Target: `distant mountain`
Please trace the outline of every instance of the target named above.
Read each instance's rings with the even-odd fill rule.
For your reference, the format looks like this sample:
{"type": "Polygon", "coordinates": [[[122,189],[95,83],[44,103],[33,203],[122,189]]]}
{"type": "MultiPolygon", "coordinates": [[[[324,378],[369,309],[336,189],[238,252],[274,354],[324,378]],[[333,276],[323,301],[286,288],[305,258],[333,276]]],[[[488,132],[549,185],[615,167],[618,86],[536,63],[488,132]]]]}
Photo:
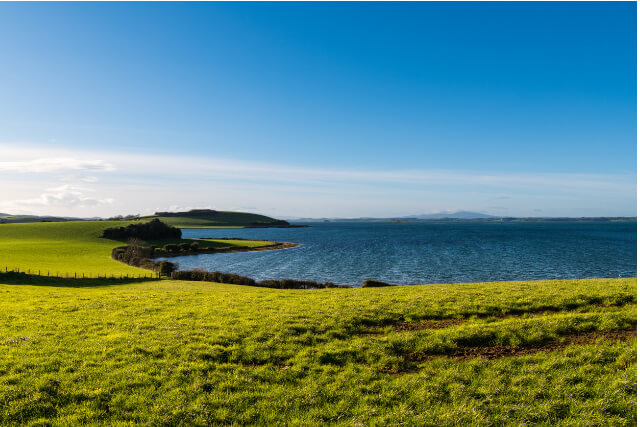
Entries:
{"type": "Polygon", "coordinates": [[[0,217],[12,216],[11,215],[11,214],[4,213],[0,213],[0,217]]]}
{"type": "Polygon", "coordinates": [[[443,219],[447,218],[456,219],[477,219],[498,218],[498,217],[491,215],[476,212],[466,211],[458,211],[454,212],[444,212],[428,214],[415,215],[399,217],[400,218],[431,219],[443,219]]]}

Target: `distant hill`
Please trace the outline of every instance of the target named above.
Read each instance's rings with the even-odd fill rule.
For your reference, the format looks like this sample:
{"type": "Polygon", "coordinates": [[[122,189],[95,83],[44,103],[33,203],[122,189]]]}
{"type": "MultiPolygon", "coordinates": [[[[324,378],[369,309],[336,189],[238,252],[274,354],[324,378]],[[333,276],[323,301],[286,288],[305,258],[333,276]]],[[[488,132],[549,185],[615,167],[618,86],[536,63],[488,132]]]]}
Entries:
{"type": "Polygon", "coordinates": [[[478,219],[497,218],[496,216],[474,212],[468,211],[457,211],[455,212],[443,212],[437,213],[416,215],[401,217],[400,218],[430,219],[443,219],[447,218],[456,219],[478,219]]]}
{"type": "Polygon", "coordinates": [[[20,215],[0,214],[0,223],[23,223],[46,222],[56,222],[73,221],[82,220],[79,218],[62,217],[48,216],[21,215],[20,215]]]}
{"type": "Polygon", "coordinates": [[[314,221],[337,222],[383,222],[403,220],[409,221],[414,220],[436,220],[449,219],[453,220],[488,219],[496,219],[501,217],[469,211],[457,211],[455,212],[444,212],[428,214],[424,214],[392,217],[370,217],[348,218],[302,218],[290,219],[297,221],[314,221]]]}
{"type": "Polygon", "coordinates": [[[286,221],[279,220],[266,216],[257,214],[238,212],[219,211],[207,209],[196,209],[186,212],[157,212],[153,215],[139,218],[146,219],[157,218],[170,225],[185,228],[218,227],[254,227],[258,228],[275,227],[294,227],[286,221]]]}

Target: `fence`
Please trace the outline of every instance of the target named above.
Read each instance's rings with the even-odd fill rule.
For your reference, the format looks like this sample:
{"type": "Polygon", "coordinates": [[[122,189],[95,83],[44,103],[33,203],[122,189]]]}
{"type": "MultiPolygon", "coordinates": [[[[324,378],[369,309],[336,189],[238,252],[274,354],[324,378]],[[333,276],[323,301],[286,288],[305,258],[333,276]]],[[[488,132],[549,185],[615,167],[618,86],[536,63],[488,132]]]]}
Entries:
{"type": "Polygon", "coordinates": [[[126,280],[135,279],[148,279],[161,278],[160,273],[155,272],[134,274],[109,274],[77,272],[70,273],[68,272],[62,272],[49,270],[21,269],[18,267],[5,267],[0,272],[9,273],[21,273],[34,276],[73,279],[128,279],[126,280]]]}

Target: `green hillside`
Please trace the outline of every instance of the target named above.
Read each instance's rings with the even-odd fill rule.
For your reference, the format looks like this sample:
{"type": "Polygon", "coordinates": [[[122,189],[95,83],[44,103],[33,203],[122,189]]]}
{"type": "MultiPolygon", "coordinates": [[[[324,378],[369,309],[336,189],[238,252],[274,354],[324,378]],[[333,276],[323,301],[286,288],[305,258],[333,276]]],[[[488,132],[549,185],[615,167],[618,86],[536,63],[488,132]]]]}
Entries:
{"type": "MultiPolygon", "coordinates": [[[[124,245],[122,241],[99,238],[105,228],[125,226],[133,221],[72,221],[70,222],[44,222],[34,223],[0,224],[0,271],[16,269],[44,274],[61,275],[65,274],[108,275],[126,274],[130,275],[149,274],[148,270],[126,265],[111,258],[111,250],[115,247],[124,245]]],[[[213,247],[234,246],[244,247],[259,246],[272,243],[259,241],[200,239],[164,239],[159,241],[151,241],[147,243],[159,245],[169,243],[190,242],[197,241],[203,246],[213,247]]]]}
{"type": "Polygon", "coordinates": [[[636,279],[609,279],[413,286],[369,289],[279,290],[211,283],[164,280],[109,285],[96,281],[95,286],[71,287],[73,279],[45,283],[0,276],[0,425],[282,425],[321,426],[409,425],[414,426],[503,425],[636,426],[636,279]]]}
{"type": "Polygon", "coordinates": [[[199,209],[186,212],[159,212],[153,215],[141,218],[145,219],[158,218],[162,221],[170,225],[185,228],[219,228],[242,227],[286,227],[291,225],[288,222],[257,214],[238,212],[234,212],[218,211],[206,209],[199,209]]]}
{"type": "Polygon", "coordinates": [[[62,222],[76,220],[80,219],[64,218],[65,217],[46,216],[18,215],[10,215],[0,214],[0,224],[13,223],[24,223],[47,222],[62,222]]]}

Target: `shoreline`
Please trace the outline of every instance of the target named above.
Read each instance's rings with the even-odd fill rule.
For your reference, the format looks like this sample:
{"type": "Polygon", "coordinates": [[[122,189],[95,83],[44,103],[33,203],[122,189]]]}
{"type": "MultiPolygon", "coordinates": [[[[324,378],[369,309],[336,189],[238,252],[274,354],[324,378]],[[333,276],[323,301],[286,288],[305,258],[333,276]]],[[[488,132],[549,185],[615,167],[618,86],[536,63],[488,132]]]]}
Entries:
{"type": "MultiPolygon", "coordinates": [[[[152,259],[163,258],[170,258],[184,256],[204,254],[227,253],[242,252],[261,251],[287,249],[299,246],[301,245],[299,243],[287,242],[274,242],[273,244],[253,247],[229,247],[205,249],[199,249],[195,251],[191,250],[187,251],[181,251],[177,253],[162,251],[154,252],[152,259]]],[[[239,239],[226,239],[229,240],[241,240],[239,239]]],[[[217,239],[221,241],[225,239],[217,239]]],[[[245,241],[249,239],[241,239],[245,241]]]]}

